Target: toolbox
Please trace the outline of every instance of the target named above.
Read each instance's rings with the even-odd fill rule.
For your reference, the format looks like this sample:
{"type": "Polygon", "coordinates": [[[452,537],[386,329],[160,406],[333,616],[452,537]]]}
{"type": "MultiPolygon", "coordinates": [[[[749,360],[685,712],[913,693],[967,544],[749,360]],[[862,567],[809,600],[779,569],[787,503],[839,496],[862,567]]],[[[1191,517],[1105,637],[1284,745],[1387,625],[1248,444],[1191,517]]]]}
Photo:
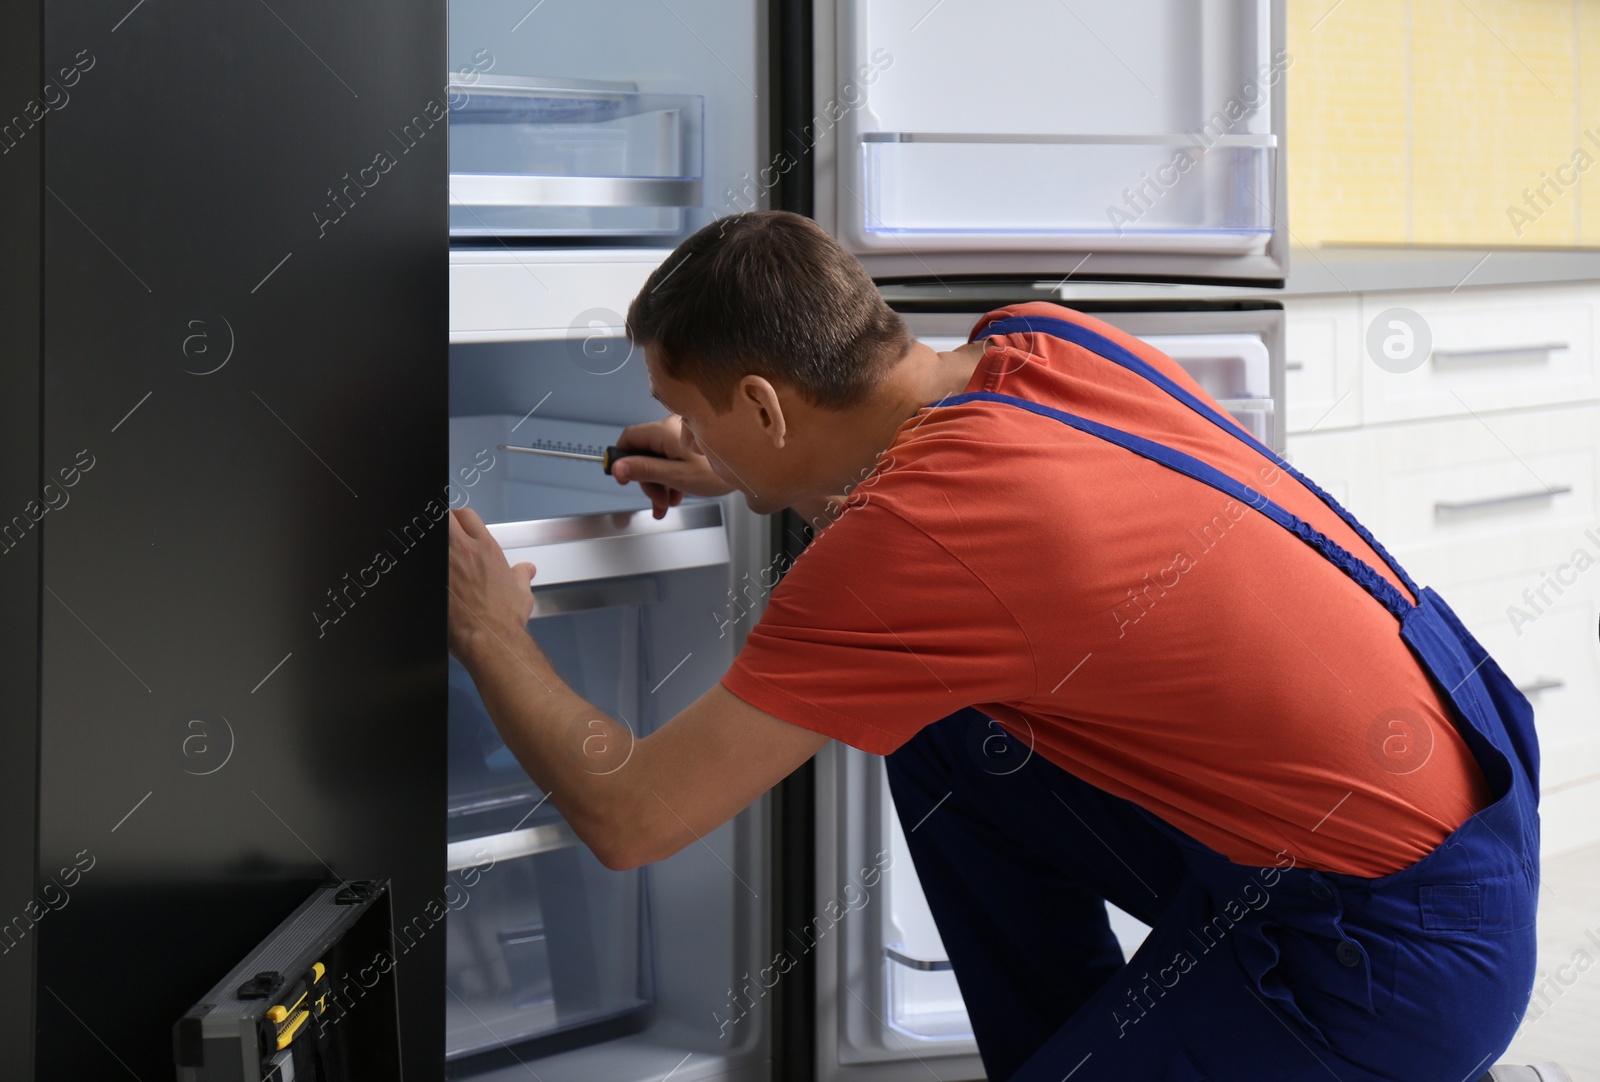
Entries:
{"type": "Polygon", "coordinates": [[[401,1075],[391,901],[388,880],[359,880],[322,885],[178,1021],[172,1030],[177,1082],[399,1082],[401,1075]]]}

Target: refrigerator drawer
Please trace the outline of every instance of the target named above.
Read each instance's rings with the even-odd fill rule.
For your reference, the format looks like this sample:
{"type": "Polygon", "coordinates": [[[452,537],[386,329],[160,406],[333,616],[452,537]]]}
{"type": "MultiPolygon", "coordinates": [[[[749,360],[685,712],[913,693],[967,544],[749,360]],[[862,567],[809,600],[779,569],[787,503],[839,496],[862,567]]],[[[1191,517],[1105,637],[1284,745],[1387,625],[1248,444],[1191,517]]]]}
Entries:
{"type": "Polygon", "coordinates": [[[683,228],[684,208],[700,206],[702,165],[699,141],[703,104],[700,96],[639,93],[634,84],[584,80],[503,77],[450,84],[450,227],[452,236],[595,237],[677,234],[683,228]]]}
{"type": "Polygon", "coordinates": [[[541,828],[520,833],[533,839],[493,835],[451,843],[452,851],[469,849],[476,862],[458,876],[459,890],[447,892],[447,961],[446,1058],[453,1061],[476,1053],[637,1014],[648,1008],[653,997],[644,902],[645,878],[642,871],[610,872],[566,830],[541,828]]]}
{"type": "MultiPolygon", "coordinates": [[[[535,591],[536,603],[543,612],[530,623],[530,631],[562,679],[607,716],[637,726],[642,719],[641,680],[645,674],[640,635],[647,633],[647,608],[660,596],[657,580],[645,577],[535,591]]],[[[464,666],[452,656],[448,661],[448,810],[451,818],[452,866],[461,866],[455,847],[461,838],[489,834],[502,835],[559,822],[557,815],[505,744],[464,666]],[[486,826],[482,816],[492,812],[496,815],[486,826]],[[477,828],[461,824],[476,816],[477,828]]],[[[513,839],[501,837],[500,852],[513,839]]]]}

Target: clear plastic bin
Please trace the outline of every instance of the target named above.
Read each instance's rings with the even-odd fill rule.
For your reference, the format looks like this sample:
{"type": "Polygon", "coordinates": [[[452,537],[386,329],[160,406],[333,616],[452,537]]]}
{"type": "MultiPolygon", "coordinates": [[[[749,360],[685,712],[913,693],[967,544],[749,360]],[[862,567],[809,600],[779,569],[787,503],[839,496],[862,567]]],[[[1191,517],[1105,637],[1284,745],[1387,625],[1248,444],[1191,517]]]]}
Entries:
{"type": "Polygon", "coordinates": [[[1004,241],[1031,236],[1059,240],[1082,236],[1137,245],[1141,238],[1172,244],[1175,236],[1190,237],[1183,247],[1244,250],[1264,244],[1272,233],[1274,149],[1272,136],[1230,136],[1205,149],[1189,139],[951,135],[915,133],[867,133],[863,143],[866,200],[865,228],[868,233],[928,236],[932,238],[1004,241]]]}
{"type": "Polygon", "coordinates": [[[534,852],[494,861],[475,874],[452,871],[458,885],[446,893],[447,935],[446,1059],[450,1060],[635,1014],[649,1007],[652,997],[643,871],[610,872],[582,845],[554,830],[534,852]]]}
{"type": "Polygon", "coordinates": [[[702,202],[702,98],[692,95],[641,93],[630,83],[502,77],[450,85],[450,219],[452,236],[585,237],[671,235],[684,230],[684,209],[702,202]]]}

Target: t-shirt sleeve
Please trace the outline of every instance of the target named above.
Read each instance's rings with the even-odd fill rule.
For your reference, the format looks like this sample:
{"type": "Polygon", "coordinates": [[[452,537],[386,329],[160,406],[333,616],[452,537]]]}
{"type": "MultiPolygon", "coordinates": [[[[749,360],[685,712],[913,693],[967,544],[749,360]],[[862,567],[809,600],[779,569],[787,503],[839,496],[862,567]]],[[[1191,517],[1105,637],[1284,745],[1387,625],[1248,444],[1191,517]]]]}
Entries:
{"type": "Polygon", "coordinates": [[[849,510],[814,540],[774,589],[767,608],[721,683],[733,694],[766,713],[875,754],[888,754],[926,725],[960,709],[981,703],[1016,702],[1035,694],[1034,659],[1025,634],[1007,608],[964,561],[931,536],[876,501],[849,510]]]}

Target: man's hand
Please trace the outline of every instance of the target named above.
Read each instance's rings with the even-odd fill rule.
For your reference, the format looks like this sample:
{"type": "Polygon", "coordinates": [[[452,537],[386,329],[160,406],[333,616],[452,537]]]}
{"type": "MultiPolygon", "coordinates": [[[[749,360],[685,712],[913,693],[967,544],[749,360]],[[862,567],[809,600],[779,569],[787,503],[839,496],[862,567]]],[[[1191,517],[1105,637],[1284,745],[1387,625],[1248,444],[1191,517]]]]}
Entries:
{"type": "Polygon", "coordinates": [[[706,457],[686,449],[682,440],[682,423],[680,417],[673,416],[662,420],[625,427],[616,444],[621,449],[648,450],[666,458],[653,458],[641,456],[623,458],[612,467],[612,475],[621,483],[636,481],[651,500],[653,517],[660,520],[670,507],[678,505],[685,494],[707,497],[721,496],[734,488],[716,475],[706,457]]]}
{"type": "Polygon", "coordinates": [[[509,567],[503,551],[476,512],[465,508],[450,512],[449,539],[449,575],[448,640],[449,650],[464,662],[471,651],[497,640],[503,645],[525,629],[535,607],[529,584],[536,570],[531,562],[509,567]]]}

